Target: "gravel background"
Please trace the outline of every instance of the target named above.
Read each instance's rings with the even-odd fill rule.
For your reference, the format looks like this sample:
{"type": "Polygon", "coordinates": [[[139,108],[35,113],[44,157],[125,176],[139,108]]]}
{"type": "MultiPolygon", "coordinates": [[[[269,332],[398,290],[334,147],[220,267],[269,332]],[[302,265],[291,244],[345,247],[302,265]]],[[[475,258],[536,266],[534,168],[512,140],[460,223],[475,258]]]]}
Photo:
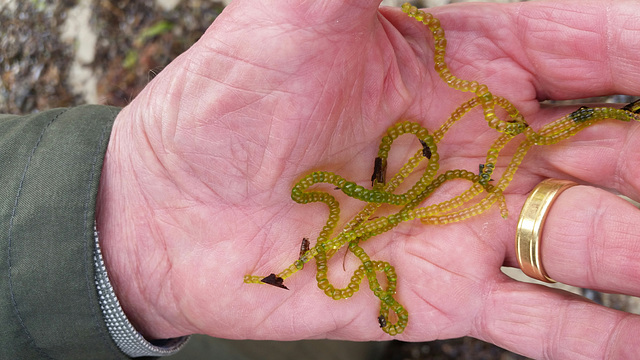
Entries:
{"type": "MultiPolygon", "coordinates": [[[[0,113],[26,114],[51,108],[73,106],[86,103],[96,103],[124,106],[167,64],[197,40],[224,7],[224,2],[196,0],[0,0],[0,113]]],[[[411,359],[525,359],[495,346],[470,338],[462,338],[453,340],[416,343],[392,342],[385,355],[386,359],[398,360],[411,359]]],[[[640,313],[640,303],[638,299],[625,296],[592,293],[591,298],[618,309],[640,313]]],[[[425,0],[413,2],[423,8],[464,1],[425,0]]],[[[384,5],[398,5],[405,1],[384,0],[384,5]]],[[[522,279],[518,270],[511,269],[508,274],[522,279]]],[[[569,290],[582,295],[582,289],[564,287],[569,290]]],[[[616,98],[620,101],[631,101],[627,98],[616,98]]],[[[518,2],[505,0],[492,2],[518,2]]]]}

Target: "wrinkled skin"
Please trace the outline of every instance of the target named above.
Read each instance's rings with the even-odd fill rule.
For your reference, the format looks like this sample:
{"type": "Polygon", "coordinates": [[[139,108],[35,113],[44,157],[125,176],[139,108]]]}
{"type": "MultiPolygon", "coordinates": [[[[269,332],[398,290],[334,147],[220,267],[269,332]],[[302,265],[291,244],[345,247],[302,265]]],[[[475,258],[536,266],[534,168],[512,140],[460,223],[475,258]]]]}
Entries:
{"type": "MultiPolygon", "coordinates": [[[[351,300],[333,301],[316,288],[314,262],[285,282],[291,291],[268,286],[242,284],[243,275],[276,273],[297,259],[301,238],[314,236],[325,222],[327,212],[322,204],[299,205],[290,200],[291,185],[310,170],[330,170],[365,185],[369,182],[380,136],[398,118],[415,119],[434,132],[457,106],[471,95],[449,89],[433,71],[431,36],[424,27],[395,8],[378,8],[379,1],[236,0],[219,16],[199,42],[164,69],[118,117],[111,137],[100,189],[98,224],[108,268],[125,311],[139,330],[150,339],[200,333],[226,338],[280,339],[327,338],[357,340],[390,340],[377,326],[379,303],[364,284],[351,300]]],[[[640,211],[599,186],[640,199],[640,136],[638,124],[604,121],[555,146],[533,148],[505,194],[511,216],[502,220],[496,207],[478,217],[445,226],[423,226],[419,222],[407,223],[362,245],[373,258],[392,262],[398,274],[398,300],[409,310],[410,320],[401,340],[422,341],[471,335],[534,358],[631,358],[640,356],[636,335],[640,332],[640,317],[608,309],[569,294],[509,279],[499,271],[502,265],[517,266],[513,243],[518,213],[528,193],[542,178],[569,178],[584,184],[565,191],[550,212],[544,232],[542,256],[548,274],[560,283],[640,296],[640,211]]],[[[637,15],[640,9],[636,1],[588,1],[576,0],[511,4],[469,4],[431,9],[441,21],[448,40],[447,61],[454,75],[487,84],[493,93],[510,99],[535,129],[575,109],[541,108],[539,100],[577,98],[616,93],[640,94],[637,15]]],[[[439,148],[442,169],[461,168],[476,171],[496,134],[475,111],[446,136],[439,148]]],[[[358,261],[349,256],[342,271],[342,252],[331,261],[330,280],[343,285],[358,261]]],[[[420,146],[413,139],[391,149],[390,172],[420,146]]],[[[430,201],[444,201],[469,186],[460,181],[442,188],[430,201]]],[[[342,199],[343,214],[353,214],[362,204],[342,199]]]]}

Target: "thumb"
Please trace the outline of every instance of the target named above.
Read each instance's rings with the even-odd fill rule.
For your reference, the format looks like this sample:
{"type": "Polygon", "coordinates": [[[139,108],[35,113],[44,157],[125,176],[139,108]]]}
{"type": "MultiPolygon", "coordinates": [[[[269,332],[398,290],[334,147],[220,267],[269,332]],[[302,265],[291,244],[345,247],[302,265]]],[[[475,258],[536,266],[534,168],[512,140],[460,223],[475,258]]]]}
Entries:
{"type": "Polygon", "coordinates": [[[265,0],[261,1],[249,0],[234,0],[225,10],[223,14],[233,15],[234,18],[241,17],[245,21],[262,27],[267,24],[278,25],[292,25],[294,30],[300,28],[317,29],[330,29],[337,32],[349,31],[355,26],[370,22],[374,19],[381,0],[327,0],[323,1],[311,0],[265,0]]]}

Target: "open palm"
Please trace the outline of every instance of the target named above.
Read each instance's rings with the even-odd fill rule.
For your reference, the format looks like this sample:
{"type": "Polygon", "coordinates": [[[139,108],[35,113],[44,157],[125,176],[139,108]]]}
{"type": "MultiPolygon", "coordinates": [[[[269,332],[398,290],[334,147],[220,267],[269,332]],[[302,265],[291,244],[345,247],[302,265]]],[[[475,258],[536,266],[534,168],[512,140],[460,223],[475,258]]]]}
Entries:
{"type": "MultiPolygon", "coordinates": [[[[242,284],[243,275],[277,273],[297,259],[301,238],[314,238],[326,221],[327,209],[323,204],[298,205],[289,199],[292,185],[311,170],[328,170],[365,186],[369,182],[380,137],[389,126],[401,119],[414,120],[433,132],[470,95],[450,89],[433,70],[431,38],[427,28],[393,8],[378,9],[378,0],[318,1],[236,1],[221,14],[200,41],[166,68],[118,117],[109,146],[101,188],[99,228],[110,273],[126,313],[146,336],[155,338],[200,333],[229,338],[279,339],[332,338],[356,340],[389,339],[377,326],[378,301],[363,283],[362,290],[348,300],[334,301],[316,287],[314,261],[287,281],[290,292],[274,287],[242,284]]],[[[505,194],[510,215],[505,221],[495,208],[464,222],[441,226],[406,223],[362,245],[372,258],[391,262],[398,275],[398,299],[409,312],[409,324],[399,339],[416,341],[472,335],[535,357],[554,356],[556,342],[577,335],[552,319],[561,315],[574,319],[579,307],[593,316],[576,320],[575,326],[595,321],[611,326],[622,321],[640,327],[637,317],[610,312],[570,296],[510,280],[499,271],[502,264],[514,265],[513,237],[519,209],[531,188],[544,177],[567,177],[614,189],[638,199],[640,158],[623,149],[640,146],[637,124],[606,123],[596,126],[557,146],[533,149],[505,194]],[[557,330],[550,340],[549,327],[557,330]]],[[[615,75],[618,68],[631,69],[639,64],[622,42],[616,42],[616,61],[601,58],[610,45],[594,41],[607,31],[597,14],[603,2],[573,1],[500,6],[477,5],[442,8],[433,11],[448,34],[447,62],[455,76],[487,84],[493,93],[510,99],[535,129],[568,110],[539,108],[540,98],[575,98],[618,92],[638,92],[640,87],[615,75]],[[568,23],[574,33],[570,41],[558,36],[568,23]]],[[[625,281],[640,273],[637,254],[627,254],[623,272],[612,270],[609,251],[599,263],[590,263],[587,242],[599,245],[597,233],[608,229],[606,220],[586,230],[578,221],[587,205],[577,200],[588,191],[590,203],[607,209],[612,220],[624,216],[625,233],[606,244],[621,253],[640,232],[632,226],[640,217],[631,206],[599,190],[583,187],[568,190],[558,205],[566,210],[548,223],[559,232],[557,243],[549,239],[547,269],[558,281],[640,295],[640,285],[625,281]],[[556,251],[554,264],[553,246],[566,247],[566,237],[579,244],[581,252],[556,251]],[[591,270],[563,269],[563,258],[591,270]],[[610,272],[607,277],[590,274],[603,268],[610,272]]],[[[480,113],[472,113],[446,135],[439,149],[442,169],[477,170],[497,132],[488,128],[480,113]]],[[[343,263],[342,251],[330,261],[329,278],[339,287],[347,283],[358,261],[349,255],[343,263]]],[[[391,149],[390,173],[421,145],[412,138],[391,149]]],[[[363,204],[325,186],[337,197],[344,215],[354,214],[363,204]]],[[[463,182],[442,188],[430,201],[444,201],[469,186],[463,182]]],[[[588,335],[602,352],[607,341],[601,331],[588,335]]],[[[614,8],[634,5],[621,1],[608,4],[614,8]]],[[[570,349],[583,351],[577,341],[570,349]]]]}

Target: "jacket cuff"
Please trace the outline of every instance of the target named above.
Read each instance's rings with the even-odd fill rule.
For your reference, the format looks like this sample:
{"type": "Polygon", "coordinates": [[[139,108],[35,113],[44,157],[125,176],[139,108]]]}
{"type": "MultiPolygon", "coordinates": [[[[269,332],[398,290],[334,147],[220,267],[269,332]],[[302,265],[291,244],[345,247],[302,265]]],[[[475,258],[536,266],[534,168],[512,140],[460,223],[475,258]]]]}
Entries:
{"type": "Polygon", "coordinates": [[[0,273],[0,358],[127,359],[127,355],[119,350],[109,331],[102,313],[96,281],[94,222],[97,193],[104,158],[113,122],[120,109],[106,106],[88,105],[67,109],[56,109],[25,116],[0,115],[0,273]]]}
{"type": "Polygon", "coordinates": [[[75,108],[51,110],[27,116],[0,116],[0,236],[2,247],[0,251],[0,294],[2,326],[0,332],[0,352],[9,349],[10,358],[65,358],[123,359],[127,358],[114,344],[103,321],[94,280],[93,251],[93,226],[95,215],[95,203],[103,160],[113,122],[119,110],[111,107],[95,106],[83,106],[75,108]]]}
{"type": "Polygon", "coordinates": [[[186,343],[190,337],[186,336],[175,338],[150,341],[146,340],[132,325],[121,307],[113,288],[110,282],[100,249],[98,232],[94,226],[95,250],[94,258],[96,269],[96,284],[100,300],[100,305],[106,324],[111,336],[122,351],[131,357],[154,356],[166,356],[174,354],[180,350],[186,343]]]}

